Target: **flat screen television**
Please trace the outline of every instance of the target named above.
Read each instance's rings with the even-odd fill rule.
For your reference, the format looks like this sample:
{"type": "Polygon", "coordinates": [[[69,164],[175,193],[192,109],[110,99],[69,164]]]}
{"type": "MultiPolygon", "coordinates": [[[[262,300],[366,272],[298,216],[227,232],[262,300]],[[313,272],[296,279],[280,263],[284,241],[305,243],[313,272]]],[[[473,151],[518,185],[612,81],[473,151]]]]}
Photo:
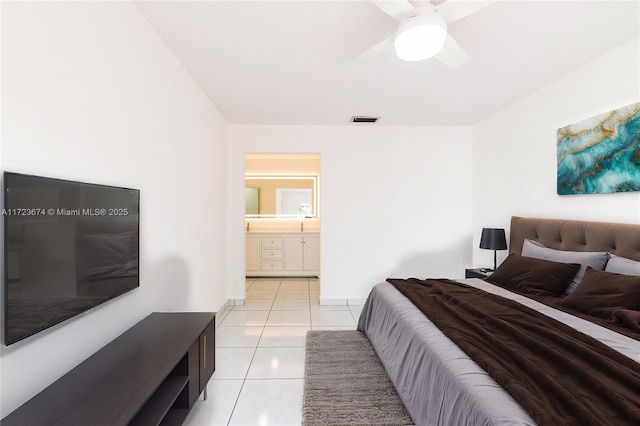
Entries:
{"type": "Polygon", "coordinates": [[[8,172],[4,172],[4,205],[2,210],[4,230],[4,345],[10,345],[88,310],[109,300],[139,287],[139,190],[119,187],[86,183],[8,172]]]}

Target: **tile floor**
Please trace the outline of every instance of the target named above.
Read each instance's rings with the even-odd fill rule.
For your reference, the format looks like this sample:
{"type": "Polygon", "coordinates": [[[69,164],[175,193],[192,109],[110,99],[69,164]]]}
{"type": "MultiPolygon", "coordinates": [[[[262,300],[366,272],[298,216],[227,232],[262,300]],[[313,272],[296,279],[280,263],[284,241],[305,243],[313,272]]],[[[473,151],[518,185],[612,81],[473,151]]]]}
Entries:
{"type": "Polygon", "coordinates": [[[246,302],[244,306],[236,306],[217,316],[216,345],[216,370],[208,386],[208,397],[206,401],[199,399],[191,411],[184,424],[188,426],[239,425],[247,426],[270,425],[300,425],[302,404],[304,368],[305,335],[308,330],[329,329],[355,329],[362,306],[319,306],[319,279],[267,278],[246,280],[246,302]]]}

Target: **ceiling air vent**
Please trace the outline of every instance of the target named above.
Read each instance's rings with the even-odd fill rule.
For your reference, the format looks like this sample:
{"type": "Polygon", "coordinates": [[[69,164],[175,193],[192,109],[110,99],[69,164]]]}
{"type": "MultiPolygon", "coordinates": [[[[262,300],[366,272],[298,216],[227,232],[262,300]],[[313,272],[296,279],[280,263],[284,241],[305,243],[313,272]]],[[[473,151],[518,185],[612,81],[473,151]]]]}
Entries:
{"type": "Polygon", "coordinates": [[[377,122],[380,117],[362,116],[352,116],[351,121],[353,123],[373,123],[377,122]]]}

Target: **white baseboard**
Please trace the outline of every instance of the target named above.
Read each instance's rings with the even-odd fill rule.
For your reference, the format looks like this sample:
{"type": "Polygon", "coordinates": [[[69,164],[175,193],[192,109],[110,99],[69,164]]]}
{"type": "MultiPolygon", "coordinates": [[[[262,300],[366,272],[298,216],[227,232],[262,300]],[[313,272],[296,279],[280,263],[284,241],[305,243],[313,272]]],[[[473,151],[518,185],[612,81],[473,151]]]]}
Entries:
{"type": "Polygon", "coordinates": [[[320,305],[326,306],[343,305],[348,305],[348,299],[338,299],[320,298],[320,305]]]}
{"type": "Polygon", "coordinates": [[[227,301],[217,310],[218,315],[226,311],[231,309],[232,307],[231,305],[230,307],[229,301],[227,301]]]}
{"type": "Polygon", "coordinates": [[[339,299],[321,298],[320,301],[320,305],[327,306],[338,306],[353,305],[351,306],[358,305],[364,305],[366,298],[339,299]]]}
{"type": "Polygon", "coordinates": [[[326,306],[330,306],[359,305],[364,305],[366,298],[339,299],[321,298],[320,301],[320,305],[326,306]]]}

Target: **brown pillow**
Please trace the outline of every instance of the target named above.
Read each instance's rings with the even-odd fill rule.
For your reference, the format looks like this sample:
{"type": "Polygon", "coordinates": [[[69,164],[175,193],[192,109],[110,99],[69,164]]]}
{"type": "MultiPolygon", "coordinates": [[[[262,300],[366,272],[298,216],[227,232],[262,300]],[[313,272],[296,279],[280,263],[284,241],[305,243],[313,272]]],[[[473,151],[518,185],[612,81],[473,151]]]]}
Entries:
{"type": "Polygon", "coordinates": [[[549,295],[556,296],[564,292],[579,269],[581,264],[571,263],[563,263],[523,256],[515,254],[510,254],[500,266],[486,280],[490,282],[524,294],[547,296],[549,295]]]}
{"type": "Polygon", "coordinates": [[[614,312],[623,310],[640,311],[640,276],[634,276],[596,270],[588,267],[583,279],[577,288],[560,303],[563,306],[590,315],[621,323],[620,314],[628,318],[631,312],[622,312],[618,315],[614,315],[614,312]]]}

